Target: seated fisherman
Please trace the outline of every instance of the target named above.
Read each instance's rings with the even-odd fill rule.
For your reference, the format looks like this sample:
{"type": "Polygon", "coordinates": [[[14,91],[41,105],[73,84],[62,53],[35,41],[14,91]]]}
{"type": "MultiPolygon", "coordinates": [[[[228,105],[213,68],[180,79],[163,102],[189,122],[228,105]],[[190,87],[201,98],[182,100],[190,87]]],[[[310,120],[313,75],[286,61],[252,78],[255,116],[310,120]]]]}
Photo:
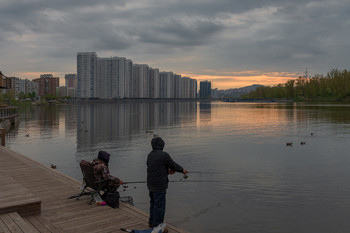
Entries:
{"type": "Polygon", "coordinates": [[[108,192],[114,192],[118,189],[119,185],[123,184],[124,182],[118,178],[114,176],[110,175],[108,165],[110,157],[110,153],[103,151],[99,151],[98,156],[98,158],[93,160],[92,163],[92,169],[96,178],[99,179],[104,180],[106,181],[107,189],[108,192]]]}

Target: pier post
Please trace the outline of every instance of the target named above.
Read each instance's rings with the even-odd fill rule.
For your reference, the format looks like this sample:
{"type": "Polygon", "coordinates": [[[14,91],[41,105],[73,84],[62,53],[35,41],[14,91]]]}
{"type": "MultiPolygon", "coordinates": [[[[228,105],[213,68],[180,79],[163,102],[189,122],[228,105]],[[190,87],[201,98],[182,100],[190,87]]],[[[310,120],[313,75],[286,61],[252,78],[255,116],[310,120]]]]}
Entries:
{"type": "Polygon", "coordinates": [[[0,128],[1,133],[0,131],[1,135],[1,145],[4,146],[5,146],[5,129],[4,128],[0,128]]]}

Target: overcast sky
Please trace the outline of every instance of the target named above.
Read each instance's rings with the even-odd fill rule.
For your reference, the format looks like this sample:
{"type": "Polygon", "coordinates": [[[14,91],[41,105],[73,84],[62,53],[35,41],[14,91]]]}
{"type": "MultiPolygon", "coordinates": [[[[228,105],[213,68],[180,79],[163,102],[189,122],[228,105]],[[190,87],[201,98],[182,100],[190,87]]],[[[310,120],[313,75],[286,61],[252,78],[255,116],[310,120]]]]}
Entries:
{"type": "Polygon", "coordinates": [[[22,78],[37,78],[44,73],[51,73],[62,78],[67,73],[76,73],[76,52],[93,51],[100,57],[116,56],[131,59],[134,63],[145,64],[163,71],[169,71],[201,80],[205,79],[213,81],[213,86],[222,89],[241,87],[252,84],[271,85],[284,82],[304,73],[307,68],[311,74],[325,74],[333,68],[350,69],[350,0],[319,0],[315,1],[303,0],[181,0],[24,0],[0,0],[0,70],[7,76],[16,76],[22,78]]]}

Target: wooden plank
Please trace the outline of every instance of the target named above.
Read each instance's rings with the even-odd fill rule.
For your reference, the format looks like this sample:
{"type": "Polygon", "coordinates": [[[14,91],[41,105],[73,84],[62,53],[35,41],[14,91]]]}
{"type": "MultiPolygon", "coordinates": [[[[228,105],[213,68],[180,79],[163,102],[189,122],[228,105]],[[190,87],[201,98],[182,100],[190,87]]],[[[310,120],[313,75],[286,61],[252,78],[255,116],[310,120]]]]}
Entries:
{"type": "Polygon", "coordinates": [[[63,232],[63,231],[54,225],[45,218],[40,215],[35,215],[26,217],[32,224],[32,225],[36,226],[37,229],[40,229],[40,232],[47,233],[58,233],[63,232]]]}
{"type": "Polygon", "coordinates": [[[27,203],[34,199],[39,200],[41,199],[36,198],[31,194],[25,194],[27,193],[20,195],[12,194],[14,195],[10,196],[2,198],[1,197],[0,206],[1,209],[1,206],[7,206],[9,202],[10,203],[17,203],[15,202],[22,203],[27,203]]]}
{"type": "Polygon", "coordinates": [[[29,215],[32,214],[36,214],[40,213],[41,207],[41,200],[37,199],[31,199],[34,201],[26,202],[16,202],[12,204],[14,205],[2,206],[2,208],[0,210],[0,214],[2,214],[12,212],[17,212],[23,216],[29,215]]]}
{"type": "Polygon", "coordinates": [[[120,230],[121,226],[123,226],[123,224],[118,226],[118,222],[131,223],[132,225],[139,224],[140,222],[133,219],[128,219],[119,217],[111,216],[110,218],[98,219],[93,220],[95,221],[91,221],[87,224],[86,224],[76,225],[78,224],[72,225],[65,225],[65,229],[69,232],[101,232],[101,229],[104,233],[106,229],[114,229],[115,231],[120,230]]]}
{"type": "Polygon", "coordinates": [[[99,219],[105,219],[107,215],[106,216],[107,213],[106,212],[102,210],[98,211],[91,211],[91,208],[90,211],[84,211],[79,212],[79,214],[72,215],[68,214],[68,216],[66,215],[62,215],[62,214],[57,218],[55,218],[55,222],[58,224],[64,223],[67,225],[71,224],[76,225],[76,222],[79,221],[80,223],[84,223],[88,224],[92,221],[91,220],[95,221],[99,219]]]}
{"type": "Polygon", "coordinates": [[[0,232],[3,233],[11,233],[7,226],[6,225],[0,217],[0,232]]]}
{"type": "Polygon", "coordinates": [[[12,189],[13,188],[6,186],[8,185],[3,186],[0,182],[1,187],[0,202],[6,202],[8,201],[3,199],[12,199],[17,197],[21,197],[25,198],[26,197],[30,197],[34,195],[27,192],[29,191],[22,188],[24,187],[15,187],[12,189]]]}
{"type": "Polygon", "coordinates": [[[57,202],[53,202],[51,203],[52,205],[45,206],[45,213],[54,213],[58,211],[67,209],[68,208],[73,212],[79,211],[82,209],[89,209],[94,207],[95,206],[94,202],[92,205],[88,205],[87,200],[82,200],[76,201],[74,200],[70,202],[70,200],[66,201],[68,202],[61,202],[63,201],[57,202]],[[84,203],[81,203],[82,202],[84,203]]]}
{"type": "Polygon", "coordinates": [[[4,214],[0,215],[0,217],[7,227],[8,228],[10,232],[23,232],[21,228],[14,222],[8,214],[4,214]]]}
{"type": "Polygon", "coordinates": [[[31,225],[28,225],[20,216],[17,212],[13,212],[8,214],[9,216],[17,225],[23,232],[30,233],[35,233],[39,232],[31,225]]]}
{"type": "Polygon", "coordinates": [[[28,224],[30,224],[34,227],[41,233],[53,233],[48,229],[39,221],[34,217],[32,216],[26,216],[28,217],[24,217],[24,218],[28,224]]]}
{"type": "Polygon", "coordinates": [[[13,178],[6,175],[2,172],[1,175],[3,179],[1,179],[0,184],[2,188],[2,191],[0,195],[0,214],[12,212],[17,212],[23,215],[34,213],[40,213],[41,207],[41,200],[33,195],[29,190],[24,187],[16,182],[13,178]]]}

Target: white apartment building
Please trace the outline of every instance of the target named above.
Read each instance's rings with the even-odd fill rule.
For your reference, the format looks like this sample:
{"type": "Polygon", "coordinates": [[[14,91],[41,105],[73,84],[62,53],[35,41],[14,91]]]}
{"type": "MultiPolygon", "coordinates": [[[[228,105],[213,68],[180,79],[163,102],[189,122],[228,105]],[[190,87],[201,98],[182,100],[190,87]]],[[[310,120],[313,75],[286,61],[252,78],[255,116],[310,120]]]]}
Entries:
{"type": "Polygon", "coordinates": [[[197,85],[191,82],[192,79],[186,77],[182,78],[181,75],[174,74],[171,72],[161,72],[157,69],[150,68],[147,64],[135,64],[129,59],[122,57],[98,58],[95,52],[79,52],[77,55],[77,98],[99,98],[103,99],[118,98],[196,98],[197,85]]]}
{"type": "Polygon", "coordinates": [[[97,57],[96,52],[79,52],[77,55],[77,94],[78,98],[92,98],[96,97],[96,93],[95,92],[96,86],[95,81],[96,83],[97,69],[97,57]]]}
{"type": "Polygon", "coordinates": [[[180,96],[181,90],[180,82],[181,80],[181,75],[175,74],[174,75],[174,98],[181,98],[181,94],[180,96]]]}
{"type": "Polygon", "coordinates": [[[125,64],[125,76],[124,85],[125,89],[124,92],[125,98],[132,98],[132,90],[133,86],[132,85],[133,67],[133,63],[130,59],[126,59],[125,64]]]}
{"type": "Polygon", "coordinates": [[[137,64],[133,64],[132,75],[132,94],[131,98],[140,98],[139,87],[140,86],[139,79],[139,65],[137,64]]]}
{"type": "Polygon", "coordinates": [[[139,67],[139,78],[140,88],[139,90],[140,94],[140,98],[149,98],[149,66],[145,64],[140,64],[139,67]]]}
{"type": "Polygon", "coordinates": [[[96,87],[96,95],[95,97],[104,99],[113,98],[113,89],[116,85],[115,80],[117,79],[116,74],[117,76],[116,72],[111,72],[116,69],[115,67],[117,62],[112,58],[97,58],[97,66],[96,87]],[[113,83],[114,86],[112,86],[112,81],[113,83]]]}
{"type": "Polygon", "coordinates": [[[197,98],[197,80],[193,79],[190,79],[190,87],[189,94],[189,98],[193,99],[197,98]]]}
{"type": "Polygon", "coordinates": [[[174,76],[172,72],[160,72],[161,82],[161,87],[162,97],[160,98],[172,98],[176,97],[174,95],[175,91],[174,89],[175,85],[175,81],[174,76]]]}
{"type": "Polygon", "coordinates": [[[7,91],[12,91],[14,95],[14,98],[18,99],[20,95],[21,91],[24,94],[26,94],[34,92],[37,94],[38,94],[38,83],[31,81],[27,79],[23,79],[16,77],[9,77],[11,84],[10,83],[11,90],[5,90],[4,93],[9,92],[7,91]]]}
{"type": "Polygon", "coordinates": [[[113,57],[111,58],[97,58],[97,65],[96,88],[96,95],[95,97],[104,99],[117,98],[131,98],[132,76],[132,64],[131,60],[121,57],[113,57]]]}
{"type": "Polygon", "coordinates": [[[168,83],[167,85],[168,80],[166,72],[160,72],[160,98],[167,98],[167,93],[168,83]]]}
{"type": "Polygon", "coordinates": [[[118,71],[117,75],[118,83],[118,95],[115,97],[120,98],[125,98],[125,89],[126,71],[126,58],[122,57],[121,57],[119,58],[118,59],[118,71]]]}
{"type": "Polygon", "coordinates": [[[150,98],[156,98],[154,99],[160,98],[160,80],[159,69],[155,69],[151,68],[149,70],[149,78],[150,82],[149,84],[150,98]]]}

